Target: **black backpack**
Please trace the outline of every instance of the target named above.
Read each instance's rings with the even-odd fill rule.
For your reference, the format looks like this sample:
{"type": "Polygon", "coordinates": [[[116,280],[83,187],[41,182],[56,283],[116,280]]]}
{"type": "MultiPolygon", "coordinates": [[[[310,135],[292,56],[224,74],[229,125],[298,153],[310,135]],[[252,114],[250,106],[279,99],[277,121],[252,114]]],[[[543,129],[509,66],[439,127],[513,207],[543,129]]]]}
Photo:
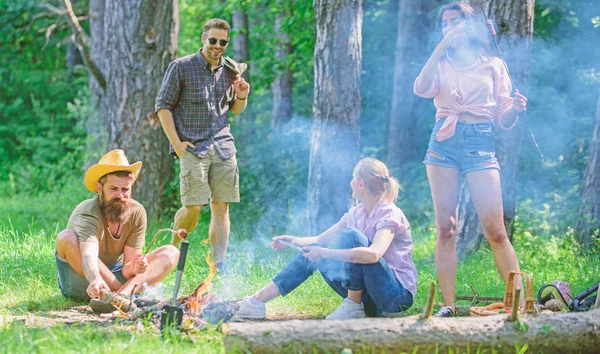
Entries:
{"type": "Polygon", "coordinates": [[[584,311],[588,311],[594,306],[597,296],[597,292],[599,287],[600,280],[591,287],[580,293],[573,298],[569,305],[569,310],[577,312],[584,311]],[[590,296],[595,293],[596,295],[590,296]]]}

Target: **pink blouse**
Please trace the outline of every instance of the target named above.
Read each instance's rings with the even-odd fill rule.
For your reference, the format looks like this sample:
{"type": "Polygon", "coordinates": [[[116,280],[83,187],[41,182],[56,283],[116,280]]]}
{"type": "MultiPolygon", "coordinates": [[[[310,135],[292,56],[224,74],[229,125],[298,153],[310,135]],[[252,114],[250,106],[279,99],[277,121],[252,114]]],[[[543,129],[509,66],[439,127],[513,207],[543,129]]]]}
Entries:
{"type": "Polygon", "coordinates": [[[510,96],[512,89],[512,85],[505,67],[500,58],[486,56],[480,53],[477,62],[470,66],[462,69],[458,68],[453,59],[447,55],[439,62],[437,71],[431,86],[426,92],[418,92],[417,87],[420,77],[415,80],[414,93],[420,97],[429,98],[434,98],[434,104],[437,110],[436,121],[442,118],[448,117],[436,135],[438,141],[446,140],[454,135],[457,122],[461,113],[465,113],[492,121],[496,121],[501,128],[507,130],[512,129],[517,121],[508,127],[503,126],[502,117],[511,107],[513,100],[510,96]]]}
{"type": "Polygon", "coordinates": [[[341,218],[340,223],[346,227],[352,227],[357,229],[367,237],[371,243],[374,239],[375,235],[379,229],[387,227],[395,228],[395,233],[392,242],[383,256],[395,277],[396,277],[405,289],[415,296],[417,291],[418,274],[412,259],[413,242],[411,236],[411,229],[408,221],[401,209],[392,203],[385,203],[381,202],[375,205],[369,216],[362,202],[352,208],[341,218]]]}

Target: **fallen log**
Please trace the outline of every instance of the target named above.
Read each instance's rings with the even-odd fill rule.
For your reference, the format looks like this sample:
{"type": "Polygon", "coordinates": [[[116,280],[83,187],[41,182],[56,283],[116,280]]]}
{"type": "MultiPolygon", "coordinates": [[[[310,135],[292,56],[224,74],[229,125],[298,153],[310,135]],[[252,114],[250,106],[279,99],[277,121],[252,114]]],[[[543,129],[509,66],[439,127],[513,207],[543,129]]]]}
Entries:
{"type": "Polygon", "coordinates": [[[515,353],[515,348],[527,344],[531,352],[558,353],[574,352],[587,353],[596,353],[600,345],[600,309],[581,313],[523,315],[519,322],[509,322],[506,314],[485,317],[433,318],[424,321],[415,316],[400,318],[374,318],[338,321],[305,320],[226,323],[222,326],[225,336],[224,340],[226,352],[284,353],[339,352],[345,348],[351,349],[355,353],[370,352],[412,352],[417,347],[419,353],[437,352],[444,353],[451,350],[455,352],[478,352],[486,350],[498,353],[515,353]]]}

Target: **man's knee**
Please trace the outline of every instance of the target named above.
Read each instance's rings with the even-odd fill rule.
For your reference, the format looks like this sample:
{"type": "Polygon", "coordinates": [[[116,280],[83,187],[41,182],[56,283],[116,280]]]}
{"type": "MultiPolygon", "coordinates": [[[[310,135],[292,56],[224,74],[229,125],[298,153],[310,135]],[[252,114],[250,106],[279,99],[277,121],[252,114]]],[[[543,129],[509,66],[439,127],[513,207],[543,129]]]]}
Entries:
{"type": "Polygon", "coordinates": [[[212,202],[211,205],[211,209],[212,217],[218,219],[226,219],[228,216],[229,207],[229,203],[223,202],[212,202]]]}
{"type": "Polygon", "coordinates": [[[186,213],[190,215],[198,215],[200,212],[202,208],[202,205],[192,205],[188,206],[185,206],[186,213]]]}
{"type": "Polygon", "coordinates": [[[157,249],[159,257],[163,263],[167,266],[169,270],[173,269],[177,265],[179,258],[180,253],[178,248],[172,245],[165,245],[157,249]]]}
{"type": "Polygon", "coordinates": [[[59,233],[56,239],[56,250],[59,256],[64,257],[66,250],[72,248],[79,248],[79,241],[76,233],[71,229],[66,229],[59,233]]]}

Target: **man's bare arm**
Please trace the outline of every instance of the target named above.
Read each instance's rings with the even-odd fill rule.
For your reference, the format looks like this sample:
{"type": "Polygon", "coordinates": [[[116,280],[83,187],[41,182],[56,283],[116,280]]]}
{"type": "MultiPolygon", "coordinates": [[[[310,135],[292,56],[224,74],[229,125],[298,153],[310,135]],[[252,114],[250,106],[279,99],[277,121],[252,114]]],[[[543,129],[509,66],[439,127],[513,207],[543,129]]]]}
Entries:
{"type": "Polygon", "coordinates": [[[182,157],[185,151],[188,146],[194,149],[194,145],[190,142],[185,141],[181,141],[177,133],[173,117],[171,112],[167,109],[160,109],[157,113],[163,129],[169,141],[174,148],[176,153],[178,157],[182,157]]]}

